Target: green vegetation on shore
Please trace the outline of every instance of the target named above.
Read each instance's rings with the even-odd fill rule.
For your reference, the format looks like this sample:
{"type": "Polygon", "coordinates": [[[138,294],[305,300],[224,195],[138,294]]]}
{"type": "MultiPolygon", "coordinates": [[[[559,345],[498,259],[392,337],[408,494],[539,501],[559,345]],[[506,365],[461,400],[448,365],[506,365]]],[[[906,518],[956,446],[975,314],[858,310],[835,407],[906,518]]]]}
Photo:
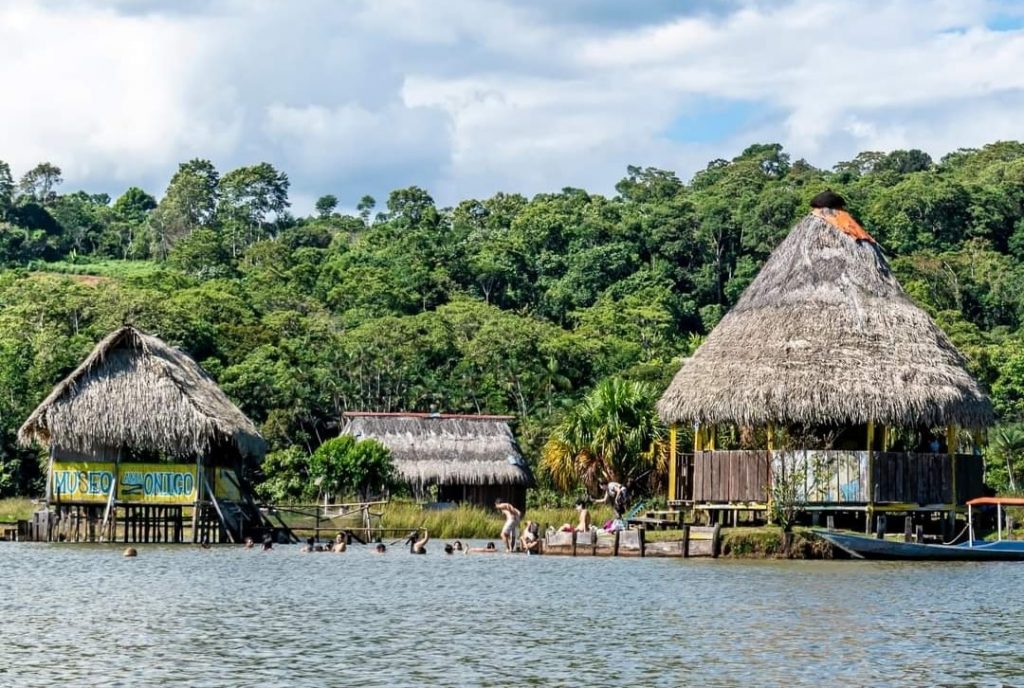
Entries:
{"type": "MultiPolygon", "coordinates": [[[[103,336],[127,320],[193,355],[260,428],[270,447],[266,474],[256,471],[251,477],[307,480],[310,454],[336,433],[343,410],[439,411],[511,414],[525,455],[535,468],[551,435],[574,440],[563,421],[604,379],[616,377],[663,389],[679,365],[736,300],[815,194],[828,186],[846,197],[850,209],[883,246],[909,296],[932,314],[967,358],[970,369],[991,393],[1001,425],[988,452],[986,478],[997,489],[1020,489],[1024,476],[1024,228],[1024,143],[998,142],[979,149],[958,150],[936,161],[920,151],[866,152],[826,170],[792,158],[777,144],[754,144],[730,160],[714,160],[687,182],[666,170],[630,166],[610,197],[572,188],[527,198],[511,192],[440,207],[418,186],[395,190],[379,203],[352,190],[338,197],[357,212],[344,215],[327,198],[309,218],[289,214],[288,176],[265,162],[221,173],[206,159],[184,162],[163,190],[130,188],[118,197],[62,188],[60,169],[49,163],[16,173],[0,161],[0,496],[40,494],[39,450],[17,447],[15,430],[58,380],[67,375],[103,336]]],[[[551,475],[537,471],[542,488],[552,488],[551,475]]]]}

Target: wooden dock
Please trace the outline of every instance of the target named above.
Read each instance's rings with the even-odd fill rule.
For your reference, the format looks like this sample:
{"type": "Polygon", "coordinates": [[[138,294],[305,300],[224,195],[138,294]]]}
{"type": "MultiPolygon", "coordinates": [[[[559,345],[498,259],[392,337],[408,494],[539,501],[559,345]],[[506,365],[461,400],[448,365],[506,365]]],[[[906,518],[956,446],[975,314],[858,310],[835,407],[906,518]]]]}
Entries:
{"type": "Polygon", "coordinates": [[[682,525],[682,537],[677,540],[660,540],[648,542],[645,529],[639,528],[608,533],[601,531],[577,532],[565,532],[561,531],[550,533],[542,540],[542,552],[546,555],[577,556],[644,557],[717,557],[720,551],[721,535],[721,525],[709,527],[682,525]]]}

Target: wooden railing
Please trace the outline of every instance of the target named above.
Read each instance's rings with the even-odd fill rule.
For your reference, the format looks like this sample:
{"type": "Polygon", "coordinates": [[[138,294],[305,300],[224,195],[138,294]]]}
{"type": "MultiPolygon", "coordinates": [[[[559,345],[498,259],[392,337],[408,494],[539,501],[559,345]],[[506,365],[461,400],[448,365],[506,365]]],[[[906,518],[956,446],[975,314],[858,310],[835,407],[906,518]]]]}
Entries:
{"type": "MultiPolygon", "coordinates": [[[[821,450],[793,451],[738,450],[701,452],[678,455],[677,462],[678,485],[675,499],[700,503],[764,503],[768,501],[769,480],[783,478],[794,482],[799,501],[808,504],[865,504],[869,502],[893,502],[926,505],[950,503],[954,495],[950,456],[945,454],[876,452],[871,459],[872,475],[868,477],[869,457],[866,451],[821,450]]],[[[956,455],[956,493],[958,504],[982,494],[983,466],[981,457],[972,455],[956,455]]]]}

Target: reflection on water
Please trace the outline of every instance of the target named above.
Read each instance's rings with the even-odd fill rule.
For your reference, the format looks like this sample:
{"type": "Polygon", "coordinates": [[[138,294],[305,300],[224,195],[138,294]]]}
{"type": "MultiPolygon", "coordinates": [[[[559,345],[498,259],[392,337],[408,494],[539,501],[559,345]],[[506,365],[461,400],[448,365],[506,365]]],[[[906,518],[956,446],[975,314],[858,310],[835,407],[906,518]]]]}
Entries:
{"type": "Polygon", "coordinates": [[[0,600],[0,685],[191,685],[195,686],[306,685],[595,685],[905,685],[1018,683],[1024,675],[1021,614],[1024,610],[1024,564],[897,564],[849,562],[759,562],[605,559],[441,554],[441,543],[431,543],[428,556],[411,556],[398,548],[381,557],[357,546],[345,554],[299,554],[297,547],[281,547],[268,554],[236,548],[141,547],[138,559],[122,559],[120,547],[0,543],[0,567],[4,583],[0,600]]]}

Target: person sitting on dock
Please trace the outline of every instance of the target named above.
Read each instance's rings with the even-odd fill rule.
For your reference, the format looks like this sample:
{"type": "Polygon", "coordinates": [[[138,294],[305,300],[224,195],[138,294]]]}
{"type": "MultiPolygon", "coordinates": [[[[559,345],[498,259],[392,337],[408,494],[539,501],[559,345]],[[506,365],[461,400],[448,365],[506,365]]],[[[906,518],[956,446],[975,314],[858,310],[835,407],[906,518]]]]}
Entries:
{"type": "Polygon", "coordinates": [[[466,554],[473,553],[478,553],[493,554],[498,552],[493,542],[488,542],[485,547],[469,547],[464,550],[466,554]]]}
{"type": "Polygon", "coordinates": [[[610,501],[618,519],[622,519],[628,508],[628,492],[626,487],[620,483],[612,481],[601,481],[598,486],[604,494],[601,498],[594,501],[594,503],[605,503],[610,501]]]}
{"type": "Polygon", "coordinates": [[[539,553],[540,540],[539,539],[539,524],[532,520],[527,522],[525,529],[520,541],[521,548],[528,554],[535,554],[539,553]]]}
{"type": "Polygon", "coordinates": [[[516,543],[516,535],[521,514],[520,510],[511,504],[497,500],[495,503],[495,508],[504,514],[506,519],[501,531],[501,538],[504,543],[506,548],[506,552],[512,552],[516,543]]]}
{"type": "Polygon", "coordinates": [[[581,499],[576,501],[575,508],[578,513],[578,521],[575,526],[568,522],[564,523],[559,529],[560,532],[589,532],[591,528],[591,519],[586,500],[581,499]]]}
{"type": "Polygon", "coordinates": [[[429,539],[429,533],[425,530],[423,539],[416,540],[417,533],[414,530],[405,541],[410,547],[410,553],[415,554],[426,554],[425,546],[429,539]]]}

